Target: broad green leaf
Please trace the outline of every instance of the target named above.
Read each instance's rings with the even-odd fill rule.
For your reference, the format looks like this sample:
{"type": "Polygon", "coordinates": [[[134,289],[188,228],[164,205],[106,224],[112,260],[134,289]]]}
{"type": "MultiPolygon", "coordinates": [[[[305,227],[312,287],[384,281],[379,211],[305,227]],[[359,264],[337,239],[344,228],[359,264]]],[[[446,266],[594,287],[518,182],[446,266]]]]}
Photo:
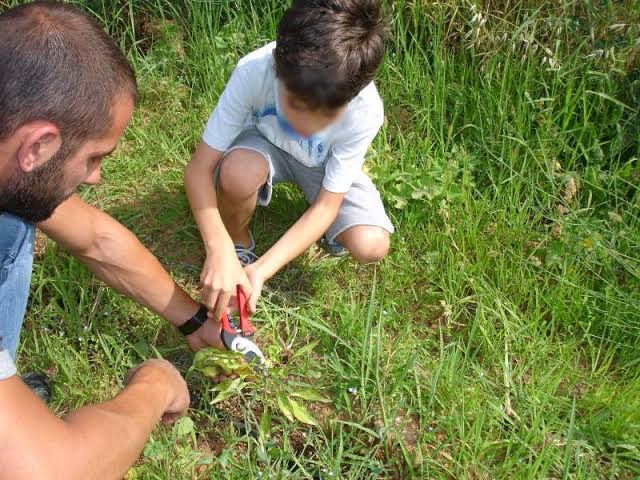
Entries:
{"type": "Polygon", "coordinates": [[[392,199],[394,202],[394,207],[397,209],[402,209],[406,207],[407,203],[406,199],[395,195],[392,195],[392,199]]]}
{"type": "Polygon", "coordinates": [[[265,411],[262,415],[260,419],[259,426],[259,431],[261,439],[264,441],[269,434],[271,429],[271,416],[265,411]]]}
{"type": "Polygon", "coordinates": [[[229,390],[218,393],[216,396],[210,403],[212,405],[219,403],[231,397],[236,393],[238,393],[234,391],[229,390]]]}
{"type": "Polygon", "coordinates": [[[165,450],[161,442],[152,440],[145,445],[144,449],[143,454],[145,458],[154,459],[160,458],[165,454],[165,450]]]}
{"type": "Polygon", "coordinates": [[[226,362],[230,364],[242,364],[243,360],[243,355],[234,351],[222,350],[212,347],[205,347],[197,352],[194,357],[194,365],[198,368],[217,364],[221,362],[226,362]]]}
{"type": "Polygon", "coordinates": [[[217,463],[223,468],[227,468],[232,461],[233,461],[233,457],[235,452],[233,448],[228,448],[223,450],[221,454],[217,457],[217,463]]]}
{"type": "Polygon", "coordinates": [[[183,417],[176,421],[173,427],[173,435],[177,438],[185,438],[191,435],[195,435],[195,425],[192,419],[188,417],[183,417]]]}
{"type": "Polygon", "coordinates": [[[253,370],[244,359],[243,355],[237,352],[220,350],[212,347],[208,347],[200,350],[196,353],[194,358],[193,369],[208,377],[214,377],[221,374],[228,375],[234,374],[245,378],[253,374],[253,370]]]}
{"type": "Polygon", "coordinates": [[[416,189],[412,191],[411,196],[412,199],[416,200],[420,199],[428,194],[428,193],[426,190],[422,189],[416,189]]]}
{"type": "Polygon", "coordinates": [[[291,396],[300,398],[304,400],[315,402],[332,403],[331,399],[328,398],[321,395],[316,391],[310,388],[308,388],[292,393],[291,396]]]}
{"type": "Polygon", "coordinates": [[[209,378],[214,378],[220,375],[220,370],[217,366],[211,365],[213,366],[208,366],[203,368],[200,370],[203,375],[209,378]]]}
{"type": "Polygon", "coordinates": [[[290,401],[284,393],[279,392],[277,395],[277,400],[278,406],[281,411],[285,416],[285,417],[291,421],[295,421],[293,416],[292,411],[290,404],[290,401]]]}
{"type": "Polygon", "coordinates": [[[227,399],[234,395],[239,393],[242,389],[244,384],[242,378],[238,378],[234,379],[227,379],[219,383],[213,390],[218,391],[217,395],[211,402],[212,405],[218,403],[227,399]]]}
{"type": "Polygon", "coordinates": [[[448,200],[454,200],[459,198],[462,196],[462,192],[459,186],[454,184],[452,184],[447,186],[446,195],[448,200]]]}
{"type": "Polygon", "coordinates": [[[288,398],[293,415],[301,422],[309,425],[318,426],[317,422],[315,420],[304,406],[291,398],[288,398]]]}
{"type": "Polygon", "coordinates": [[[214,390],[220,393],[222,393],[228,391],[233,388],[233,385],[236,379],[227,378],[216,385],[213,389],[214,390]]]}

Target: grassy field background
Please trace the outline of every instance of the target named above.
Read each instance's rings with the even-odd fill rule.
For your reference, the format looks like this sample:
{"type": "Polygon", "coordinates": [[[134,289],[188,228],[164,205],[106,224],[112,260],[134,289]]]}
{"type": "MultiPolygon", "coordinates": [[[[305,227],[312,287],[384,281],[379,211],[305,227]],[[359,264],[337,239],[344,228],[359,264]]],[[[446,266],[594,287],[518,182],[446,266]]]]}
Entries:
{"type": "MultiPolygon", "coordinates": [[[[627,479],[640,477],[640,113],[640,3],[636,1],[395,1],[387,3],[393,24],[386,58],[377,82],[386,110],[386,122],[373,144],[367,164],[397,228],[389,258],[376,267],[324,258],[312,249],[270,282],[255,319],[260,341],[274,365],[268,379],[250,384],[241,394],[211,406],[213,386],[195,372],[188,377],[200,398],[186,421],[156,430],[128,479],[288,478],[627,479]],[[303,401],[319,427],[288,420],[277,404],[277,391],[298,392],[312,389],[330,402],[303,401]]],[[[204,254],[182,185],[182,173],[205,122],[239,57],[271,40],[287,2],[272,0],[213,1],[87,0],[78,3],[96,14],[130,57],[138,73],[142,100],[117,154],[105,162],[102,185],[81,190],[84,198],[118,218],[149,247],[182,285],[194,292],[204,254]]],[[[58,414],[85,403],[106,399],[119,390],[125,369],[147,357],[163,354],[187,370],[193,359],[177,334],[161,320],[104,287],[63,250],[43,241],[39,246],[19,360],[21,370],[48,369],[55,382],[53,407],[58,414]]],[[[272,209],[259,211],[252,228],[262,252],[305,210],[304,199],[293,187],[277,188],[272,209]]]]}

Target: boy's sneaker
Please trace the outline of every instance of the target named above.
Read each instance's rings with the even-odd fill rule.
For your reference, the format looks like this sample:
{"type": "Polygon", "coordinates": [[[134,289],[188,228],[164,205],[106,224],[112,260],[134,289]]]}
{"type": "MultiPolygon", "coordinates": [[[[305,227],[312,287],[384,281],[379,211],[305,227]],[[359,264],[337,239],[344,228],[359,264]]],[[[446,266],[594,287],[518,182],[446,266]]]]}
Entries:
{"type": "Polygon", "coordinates": [[[236,254],[242,266],[245,266],[253,263],[259,258],[255,252],[256,246],[254,239],[251,233],[249,233],[251,241],[249,247],[239,244],[234,244],[236,254]]]}
{"type": "Polygon", "coordinates": [[[33,393],[41,399],[47,405],[50,403],[52,394],[52,389],[50,381],[47,375],[43,373],[30,372],[21,376],[21,379],[33,393]]]}
{"type": "Polygon", "coordinates": [[[335,239],[330,241],[324,235],[320,240],[320,245],[326,252],[335,257],[341,257],[346,255],[350,252],[335,239]]]}

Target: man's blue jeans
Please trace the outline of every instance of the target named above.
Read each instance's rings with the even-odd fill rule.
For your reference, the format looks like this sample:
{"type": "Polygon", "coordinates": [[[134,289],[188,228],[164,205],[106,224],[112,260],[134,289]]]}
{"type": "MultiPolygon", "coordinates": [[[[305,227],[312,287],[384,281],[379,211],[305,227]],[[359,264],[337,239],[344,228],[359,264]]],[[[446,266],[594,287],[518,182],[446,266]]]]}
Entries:
{"type": "Polygon", "coordinates": [[[33,225],[7,213],[0,213],[0,339],[4,348],[15,358],[29,293],[33,260],[33,249],[35,230],[33,225]]]}

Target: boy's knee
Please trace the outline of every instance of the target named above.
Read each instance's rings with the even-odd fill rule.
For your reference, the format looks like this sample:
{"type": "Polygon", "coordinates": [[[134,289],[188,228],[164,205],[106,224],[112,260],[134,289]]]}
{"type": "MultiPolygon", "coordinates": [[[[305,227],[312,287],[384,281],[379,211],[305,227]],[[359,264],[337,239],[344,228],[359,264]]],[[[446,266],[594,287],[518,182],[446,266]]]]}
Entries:
{"type": "Polygon", "coordinates": [[[352,256],[361,264],[367,264],[379,262],[388,254],[390,246],[390,233],[383,229],[378,227],[368,227],[360,232],[359,238],[355,241],[350,250],[352,256]]]}
{"type": "Polygon", "coordinates": [[[266,159],[259,153],[245,149],[236,149],[226,155],[221,161],[218,174],[218,188],[228,197],[236,199],[244,199],[255,193],[267,180],[268,176],[268,165],[266,159]]]}

